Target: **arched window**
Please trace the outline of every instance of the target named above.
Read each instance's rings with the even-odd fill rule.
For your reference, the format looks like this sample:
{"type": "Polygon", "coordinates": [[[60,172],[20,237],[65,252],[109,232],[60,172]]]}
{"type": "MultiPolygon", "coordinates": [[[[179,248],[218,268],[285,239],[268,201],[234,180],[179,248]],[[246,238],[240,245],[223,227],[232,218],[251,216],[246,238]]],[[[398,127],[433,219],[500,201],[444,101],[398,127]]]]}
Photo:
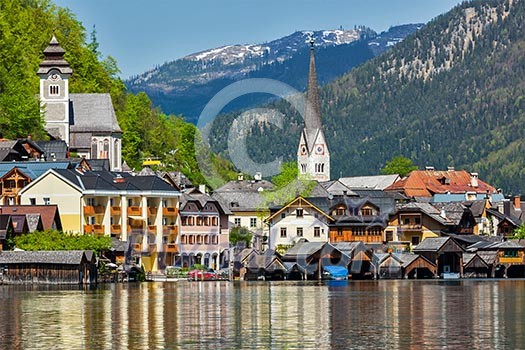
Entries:
{"type": "Polygon", "coordinates": [[[60,93],[60,89],[59,85],[50,85],[49,88],[49,95],[52,96],[58,96],[60,93]]]}

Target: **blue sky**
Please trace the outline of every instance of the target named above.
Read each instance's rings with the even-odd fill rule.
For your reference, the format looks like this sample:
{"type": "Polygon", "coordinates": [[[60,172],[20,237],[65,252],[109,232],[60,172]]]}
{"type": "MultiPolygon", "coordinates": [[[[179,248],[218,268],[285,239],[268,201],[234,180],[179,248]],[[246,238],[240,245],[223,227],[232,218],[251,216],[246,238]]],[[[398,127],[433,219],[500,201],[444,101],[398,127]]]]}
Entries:
{"type": "Polygon", "coordinates": [[[387,29],[392,25],[410,23],[425,22],[449,10],[462,1],[456,0],[254,0],[197,0],[191,1],[163,0],[53,0],[57,5],[70,8],[89,33],[95,24],[100,49],[104,55],[112,55],[117,61],[123,78],[143,72],[155,66],[184,56],[196,52],[228,44],[262,43],[290,34],[297,30],[314,30],[342,28],[352,28],[356,25],[365,25],[379,32],[387,29]]]}

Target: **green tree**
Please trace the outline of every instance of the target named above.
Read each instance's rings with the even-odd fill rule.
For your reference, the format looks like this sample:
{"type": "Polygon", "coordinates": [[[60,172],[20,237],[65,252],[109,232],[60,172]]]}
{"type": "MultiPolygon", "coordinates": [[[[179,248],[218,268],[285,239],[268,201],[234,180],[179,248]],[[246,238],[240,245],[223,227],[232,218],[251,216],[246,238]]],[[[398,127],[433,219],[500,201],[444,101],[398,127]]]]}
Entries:
{"type": "Polygon", "coordinates": [[[282,164],[280,173],[272,178],[272,182],[274,186],[273,190],[263,192],[264,201],[260,209],[266,208],[272,205],[283,205],[291,201],[299,195],[304,197],[308,197],[318,184],[317,182],[313,180],[308,176],[299,174],[297,164],[296,162],[286,162],[282,164]]]}
{"type": "Polygon", "coordinates": [[[517,239],[525,239],[525,224],[522,223],[521,225],[517,227],[514,231],[514,234],[512,238],[517,239]]]}
{"type": "Polygon", "coordinates": [[[381,169],[381,173],[386,175],[391,174],[398,174],[402,177],[407,176],[411,171],[419,169],[414,165],[412,161],[408,158],[402,156],[398,156],[393,158],[381,169]]]}
{"type": "Polygon", "coordinates": [[[236,245],[239,243],[244,243],[246,247],[249,247],[251,244],[253,234],[252,233],[248,228],[240,226],[236,227],[234,227],[231,231],[230,229],[229,237],[229,241],[232,245],[236,245]]]}

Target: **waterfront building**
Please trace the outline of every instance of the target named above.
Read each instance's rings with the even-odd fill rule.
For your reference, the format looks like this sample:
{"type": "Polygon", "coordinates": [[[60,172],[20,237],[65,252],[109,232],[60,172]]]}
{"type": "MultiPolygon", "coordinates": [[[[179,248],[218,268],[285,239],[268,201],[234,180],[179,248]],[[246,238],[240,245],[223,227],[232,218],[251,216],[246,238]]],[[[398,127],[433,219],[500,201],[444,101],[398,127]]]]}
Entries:
{"type": "Polygon", "coordinates": [[[260,252],[268,248],[269,227],[265,224],[264,219],[270,215],[270,211],[265,205],[264,192],[273,189],[273,184],[268,181],[262,179],[262,175],[258,172],[252,180],[245,180],[243,175],[239,174],[236,181],[230,181],[212,192],[212,197],[219,201],[226,208],[231,212],[229,219],[229,225],[230,229],[234,227],[245,227],[249,229],[253,236],[253,242],[252,246],[260,252]]]}
{"type": "Polygon", "coordinates": [[[104,171],[87,171],[78,167],[74,169],[51,169],[22,189],[20,193],[21,203],[25,205],[47,205],[54,204],[58,206],[64,231],[110,236],[129,243],[130,248],[141,260],[148,271],[156,271],[174,263],[178,249],[177,244],[179,224],[178,213],[180,192],[156,176],[133,176],[129,174],[104,171]]]}
{"type": "Polygon", "coordinates": [[[192,189],[183,193],[180,199],[180,230],[179,253],[180,260],[176,263],[184,267],[190,267],[195,264],[201,264],[213,269],[218,269],[225,266],[226,262],[231,259],[228,255],[229,241],[229,225],[228,223],[231,212],[217,200],[205,193],[204,189],[192,189]]]}
{"type": "Polygon", "coordinates": [[[48,46],[44,51],[44,59],[40,64],[37,74],[40,78],[40,92],[39,96],[44,117],[46,130],[54,139],[65,141],[71,153],[75,153],[79,157],[84,157],[88,159],[108,159],[112,171],[120,171],[122,162],[121,149],[122,131],[118,123],[110,95],[106,93],[69,93],[69,77],[74,73],[69,64],[64,58],[65,51],[53,36],[48,46]]]}

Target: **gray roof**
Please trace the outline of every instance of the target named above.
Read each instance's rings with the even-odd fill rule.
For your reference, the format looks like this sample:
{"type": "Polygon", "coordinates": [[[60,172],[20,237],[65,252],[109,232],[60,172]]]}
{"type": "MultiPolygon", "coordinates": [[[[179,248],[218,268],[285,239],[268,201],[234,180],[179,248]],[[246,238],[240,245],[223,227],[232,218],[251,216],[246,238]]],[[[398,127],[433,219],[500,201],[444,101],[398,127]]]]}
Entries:
{"type": "Polygon", "coordinates": [[[106,93],[97,93],[83,94],[70,94],[70,115],[71,133],[88,132],[92,133],[99,132],[109,133],[114,132],[121,133],[122,131],[118,123],[110,95],[106,93]]]}
{"type": "Polygon", "coordinates": [[[49,141],[36,141],[37,144],[44,152],[46,160],[50,161],[54,159],[60,160],[68,158],[68,150],[66,142],[62,140],[53,140],[49,141]]]}
{"type": "Polygon", "coordinates": [[[453,238],[447,237],[437,237],[433,238],[427,238],[425,239],[415,247],[414,247],[413,251],[438,251],[448,240],[453,238]]]}
{"type": "Polygon", "coordinates": [[[187,203],[191,201],[198,202],[203,209],[207,203],[212,203],[216,205],[219,211],[226,215],[230,215],[233,213],[225,205],[218,200],[207,194],[201,192],[196,189],[192,189],[191,192],[186,192],[182,194],[180,201],[180,207],[182,212],[187,203]]]}
{"type": "Polygon", "coordinates": [[[441,217],[441,211],[429,203],[411,202],[400,205],[396,207],[396,211],[400,212],[413,211],[418,211],[424,213],[436,221],[444,225],[454,225],[453,221],[447,218],[441,217]]]}
{"type": "Polygon", "coordinates": [[[323,182],[318,183],[330,194],[336,196],[341,196],[346,195],[350,196],[357,195],[353,191],[343,184],[338,180],[333,180],[329,181],[323,182]]]}
{"type": "Polygon", "coordinates": [[[2,251],[0,254],[0,264],[14,264],[18,263],[35,264],[53,264],[76,265],[81,263],[86,251],[2,251]]]}
{"type": "Polygon", "coordinates": [[[256,180],[243,180],[241,181],[231,181],[227,183],[213,192],[212,197],[221,202],[225,207],[234,212],[239,211],[255,211],[261,207],[264,203],[265,199],[262,194],[262,192],[272,189],[273,185],[269,182],[264,180],[254,181],[256,180]]]}
{"type": "Polygon", "coordinates": [[[477,254],[479,257],[489,265],[493,265],[496,261],[497,260],[498,252],[496,251],[478,251],[477,254]]]}
{"type": "Polygon", "coordinates": [[[306,257],[311,255],[322,249],[326,243],[324,242],[298,242],[284,254],[283,259],[289,259],[295,257],[306,257]]]}
{"type": "Polygon", "coordinates": [[[353,189],[359,189],[357,188],[366,189],[370,189],[383,190],[394,183],[400,178],[399,175],[378,175],[374,176],[367,176],[347,177],[343,177],[338,180],[347,187],[353,189]]]}

